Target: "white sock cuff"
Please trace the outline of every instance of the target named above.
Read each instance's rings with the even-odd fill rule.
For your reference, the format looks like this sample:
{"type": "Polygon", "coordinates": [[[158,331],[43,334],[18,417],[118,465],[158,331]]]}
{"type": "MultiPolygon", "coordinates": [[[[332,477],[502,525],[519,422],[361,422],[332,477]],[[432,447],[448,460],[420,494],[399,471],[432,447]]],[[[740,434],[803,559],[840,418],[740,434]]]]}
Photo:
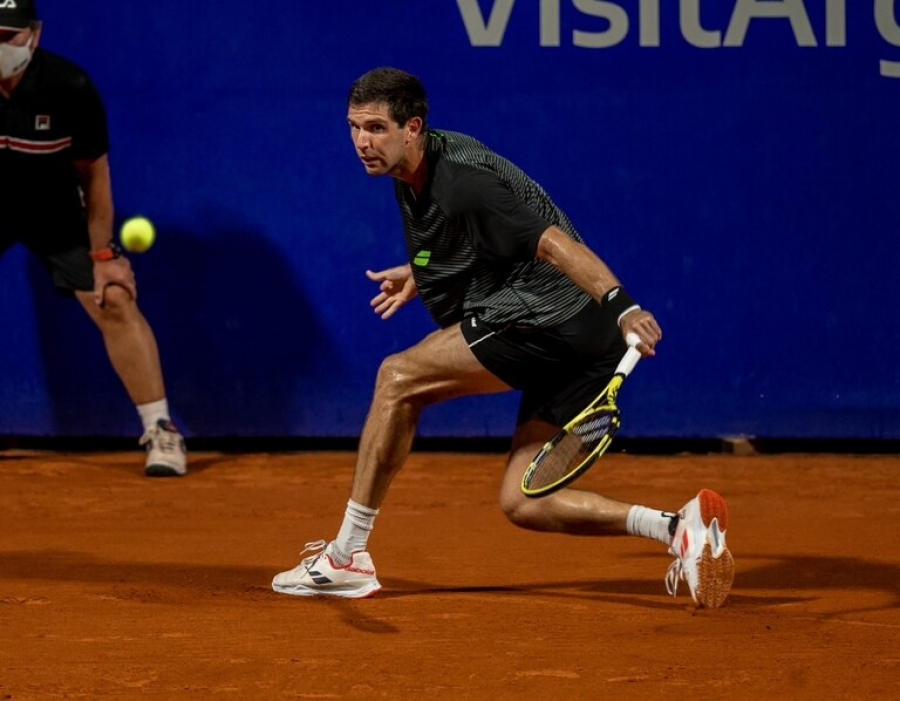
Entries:
{"type": "Polygon", "coordinates": [[[136,408],[143,424],[145,431],[156,425],[160,419],[167,421],[171,419],[167,399],[165,398],[157,401],[136,405],[136,408]]]}
{"type": "Polygon", "coordinates": [[[350,523],[357,528],[367,531],[371,531],[374,526],[374,521],[379,512],[378,510],[359,504],[351,499],[348,501],[345,513],[345,521],[350,523]]]}
{"type": "Polygon", "coordinates": [[[351,499],[347,502],[347,506],[341,527],[334,542],[334,546],[337,550],[338,564],[345,564],[349,559],[349,555],[356,552],[365,550],[370,532],[374,529],[374,521],[379,510],[359,504],[351,499]]]}
{"type": "Polygon", "coordinates": [[[358,503],[351,499],[347,503],[348,511],[352,511],[364,517],[373,517],[379,515],[379,509],[373,509],[358,503]]]}
{"type": "Polygon", "coordinates": [[[630,535],[641,535],[638,530],[638,525],[640,510],[645,507],[642,507],[638,505],[633,505],[628,512],[626,520],[626,532],[630,535]]]}
{"type": "Polygon", "coordinates": [[[641,536],[654,539],[667,545],[671,544],[671,536],[668,529],[673,515],[635,504],[628,512],[626,520],[626,532],[631,535],[641,536]]]}

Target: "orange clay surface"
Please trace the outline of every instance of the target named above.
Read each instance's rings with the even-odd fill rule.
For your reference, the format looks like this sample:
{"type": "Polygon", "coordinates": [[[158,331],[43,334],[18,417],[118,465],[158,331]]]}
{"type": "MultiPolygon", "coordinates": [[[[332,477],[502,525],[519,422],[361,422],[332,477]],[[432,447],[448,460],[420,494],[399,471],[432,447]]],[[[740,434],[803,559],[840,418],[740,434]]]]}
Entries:
{"type": "Polygon", "coordinates": [[[274,594],[268,587],[273,574],[296,565],[305,542],[335,535],[347,500],[354,459],[352,453],[236,454],[195,453],[186,479],[144,479],[141,453],[70,454],[0,451],[0,699],[106,698],[357,699],[877,699],[900,698],[900,457],[807,455],[646,457],[609,454],[577,483],[624,500],[675,511],[702,486],[721,491],[732,509],[728,540],[738,568],[732,595],[721,610],[696,610],[684,588],[675,600],[665,593],[664,577],[670,558],[661,544],[636,538],[579,538],[521,531],[506,522],[495,502],[504,459],[501,455],[416,453],[394,483],[369,544],[385,590],[370,600],[311,600],[274,594]]]}

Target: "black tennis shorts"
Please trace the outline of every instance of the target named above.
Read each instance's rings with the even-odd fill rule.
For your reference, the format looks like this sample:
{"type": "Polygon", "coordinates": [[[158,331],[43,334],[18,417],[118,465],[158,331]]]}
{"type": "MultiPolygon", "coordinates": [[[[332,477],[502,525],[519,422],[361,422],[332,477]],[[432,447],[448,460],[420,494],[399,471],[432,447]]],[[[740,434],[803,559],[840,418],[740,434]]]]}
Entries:
{"type": "Polygon", "coordinates": [[[559,326],[544,329],[488,326],[476,316],[470,316],[461,321],[461,330],[471,350],[484,367],[512,387],[522,391],[517,421],[517,426],[533,416],[560,427],[576,416],[600,393],[611,378],[627,347],[613,314],[592,301],[577,314],[559,326]]]}
{"type": "Polygon", "coordinates": [[[40,259],[52,276],[53,282],[58,291],[65,295],[70,295],[75,291],[90,291],[94,288],[93,271],[93,264],[89,256],[89,237],[86,225],[81,219],[62,223],[45,224],[23,231],[19,230],[9,231],[0,227],[0,256],[15,243],[20,243],[40,259]]]}

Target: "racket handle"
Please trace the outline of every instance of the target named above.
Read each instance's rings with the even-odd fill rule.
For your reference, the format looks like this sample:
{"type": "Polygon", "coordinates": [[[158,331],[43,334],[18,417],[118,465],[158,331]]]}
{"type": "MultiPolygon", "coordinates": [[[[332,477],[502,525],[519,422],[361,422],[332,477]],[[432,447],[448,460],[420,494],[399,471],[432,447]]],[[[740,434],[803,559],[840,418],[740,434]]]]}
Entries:
{"type": "Polygon", "coordinates": [[[627,377],[634,368],[641,357],[641,353],[637,350],[636,345],[641,342],[638,335],[632,332],[626,335],[626,342],[629,346],[627,351],[620,361],[615,371],[617,375],[621,374],[623,377],[627,377]]]}

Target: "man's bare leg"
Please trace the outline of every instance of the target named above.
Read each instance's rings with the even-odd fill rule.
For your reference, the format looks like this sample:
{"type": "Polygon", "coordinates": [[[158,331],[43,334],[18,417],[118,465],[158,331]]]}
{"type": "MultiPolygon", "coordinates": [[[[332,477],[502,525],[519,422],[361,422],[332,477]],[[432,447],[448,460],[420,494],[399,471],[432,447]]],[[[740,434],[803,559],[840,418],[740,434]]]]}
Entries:
{"type": "Polygon", "coordinates": [[[411,348],[385,359],[379,370],[372,402],[361,437],[351,498],[355,502],[376,510],[380,506],[394,477],[408,457],[421,411],[424,407],[457,397],[506,391],[511,389],[483,367],[469,348],[457,325],[433,333],[411,348]]]}
{"type": "Polygon", "coordinates": [[[521,481],[527,467],[549,438],[557,432],[559,428],[534,417],[518,427],[515,433],[500,494],[501,507],[508,518],[517,526],[531,530],[559,532],[580,535],[620,535],[626,533],[626,521],[631,505],[580,489],[564,488],[545,497],[533,498],[525,496],[521,491],[521,481]]]}
{"type": "Polygon", "coordinates": [[[185,441],[171,421],[155,335],[129,292],[119,285],[110,285],[105,290],[103,307],[97,306],[92,292],[76,292],[76,297],[101,332],[110,362],[134,404],[143,424],[144,432],[140,442],[147,448],[145,475],[153,477],[181,476],[187,473],[185,441]]]}
{"type": "Polygon", "coordinates": [[[110,361],[132,401],[137,405],[151,403],[165,398],[165,391],[156,339],[148,323],[138,308],[136,303],[125,289],[117,286],[111,286],[106,289],[104,307],[100,307],[93,301],[93,292],[76,292],[77,298],[101,332],[110,361]]]}

